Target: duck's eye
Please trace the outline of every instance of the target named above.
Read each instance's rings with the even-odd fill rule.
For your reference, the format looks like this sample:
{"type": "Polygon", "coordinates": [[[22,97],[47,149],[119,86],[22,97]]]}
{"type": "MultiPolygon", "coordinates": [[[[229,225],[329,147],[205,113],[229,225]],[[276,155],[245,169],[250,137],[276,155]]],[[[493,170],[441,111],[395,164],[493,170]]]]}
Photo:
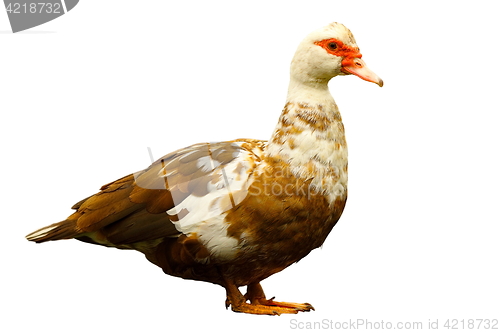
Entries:
{"type": "Polygon", "coordinates": [[[327,44],[327,47],[331,50],[336,50],[338,47],[337,43],[333,42],[331,42],[327,44]]]}

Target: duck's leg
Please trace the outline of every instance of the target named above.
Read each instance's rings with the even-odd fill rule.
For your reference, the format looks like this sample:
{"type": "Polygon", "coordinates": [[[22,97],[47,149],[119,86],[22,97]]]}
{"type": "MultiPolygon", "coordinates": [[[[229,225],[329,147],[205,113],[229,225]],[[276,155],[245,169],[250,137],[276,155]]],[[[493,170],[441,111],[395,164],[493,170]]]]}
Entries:
{"type": "MultiPolygon", "coordinates": [[[[252,305],[253,304],[257,304],[276,308],[292,310],[292,313],[296,313],[300,311],[307,311],[314,310],[314,308],[311,304],[307,303],[278,302],[274,301],[274,297],[267,299],[260,283],[254,283],[248,285],[247,290],[246,299],[250,301],[252,305]]],[[[285,313],[290,313],[289,311],[285,313]]]]}
{"type": "Polygon", "coordinates": [[[314,309],[309,303],[298,303],[276,302],[273,299],[267,300],[259,283],[251,284],[247,286],[247,293],[244,297],[235,284],[226,280],[225,282],[225,286],[227,294],[226,305],[226,309],[230,306],[233,311],[238,312],[254,314],[277,315],[284,313],[297,313],[300,311],[309,311],[314,309]],[[247,300],[251,302],[247,304],[247,300]]]}

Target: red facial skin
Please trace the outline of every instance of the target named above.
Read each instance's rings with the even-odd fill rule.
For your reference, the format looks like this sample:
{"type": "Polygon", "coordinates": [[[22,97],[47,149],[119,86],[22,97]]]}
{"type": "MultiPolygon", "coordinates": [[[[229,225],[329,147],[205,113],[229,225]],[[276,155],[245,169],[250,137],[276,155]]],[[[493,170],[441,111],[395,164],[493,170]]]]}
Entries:
{"type": "Polygon", "coordinates": [[[345,44],[339,40],[333,38],[327,39],[320,41],[314,43],[320,46],[326,50],[329,53],[336,56],[343,57],[342,64],[343,67],[356,66],[354,59],[357,58],[361,58],[362,54],[359,52],[359,48],[354,48],[349,46],[345,44]],[[336,45],[336,48],[333,48],[330,46],[332,43],[336,45]]]}
{"type": "Polygon", "coordinates": [[[364,80],[378,84],[381,88],[383,85],[383,81],[367,67],[363,60],[361,60],[362,55],[359,51],[359,48],[355,48],[347,45],[335,38],[329,38],[314,43],[321,47],[330,54],[343,58],[341,62],[342,67],[341,71],[346,74],[353,74],[364,80]]]}

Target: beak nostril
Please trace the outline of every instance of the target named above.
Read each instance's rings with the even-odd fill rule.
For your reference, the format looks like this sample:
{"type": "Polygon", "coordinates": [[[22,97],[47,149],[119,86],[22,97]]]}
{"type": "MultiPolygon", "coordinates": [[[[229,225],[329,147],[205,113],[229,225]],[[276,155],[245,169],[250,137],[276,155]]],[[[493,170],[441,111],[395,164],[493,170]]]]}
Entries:
{"type": "Polygon", "coordinates": [[[362,67],[362,64],[359,62],[355,62],[355,65],[360,68],[362,67]]]}

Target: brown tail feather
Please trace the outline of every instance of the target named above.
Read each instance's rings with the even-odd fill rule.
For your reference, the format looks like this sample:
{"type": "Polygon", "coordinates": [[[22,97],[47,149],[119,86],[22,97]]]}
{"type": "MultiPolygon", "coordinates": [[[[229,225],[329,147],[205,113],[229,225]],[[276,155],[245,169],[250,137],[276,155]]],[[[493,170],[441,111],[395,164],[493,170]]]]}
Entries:
{"type": "Polygon", "coordinates": [[[40,243],[53,240],[70,239],[82,233],[76,230],[76,220],[65,220],[60,222],[50,225],[35,231],[27,235],[26,237],[29,241],[33,241],[37,243],[40,243]]]}

